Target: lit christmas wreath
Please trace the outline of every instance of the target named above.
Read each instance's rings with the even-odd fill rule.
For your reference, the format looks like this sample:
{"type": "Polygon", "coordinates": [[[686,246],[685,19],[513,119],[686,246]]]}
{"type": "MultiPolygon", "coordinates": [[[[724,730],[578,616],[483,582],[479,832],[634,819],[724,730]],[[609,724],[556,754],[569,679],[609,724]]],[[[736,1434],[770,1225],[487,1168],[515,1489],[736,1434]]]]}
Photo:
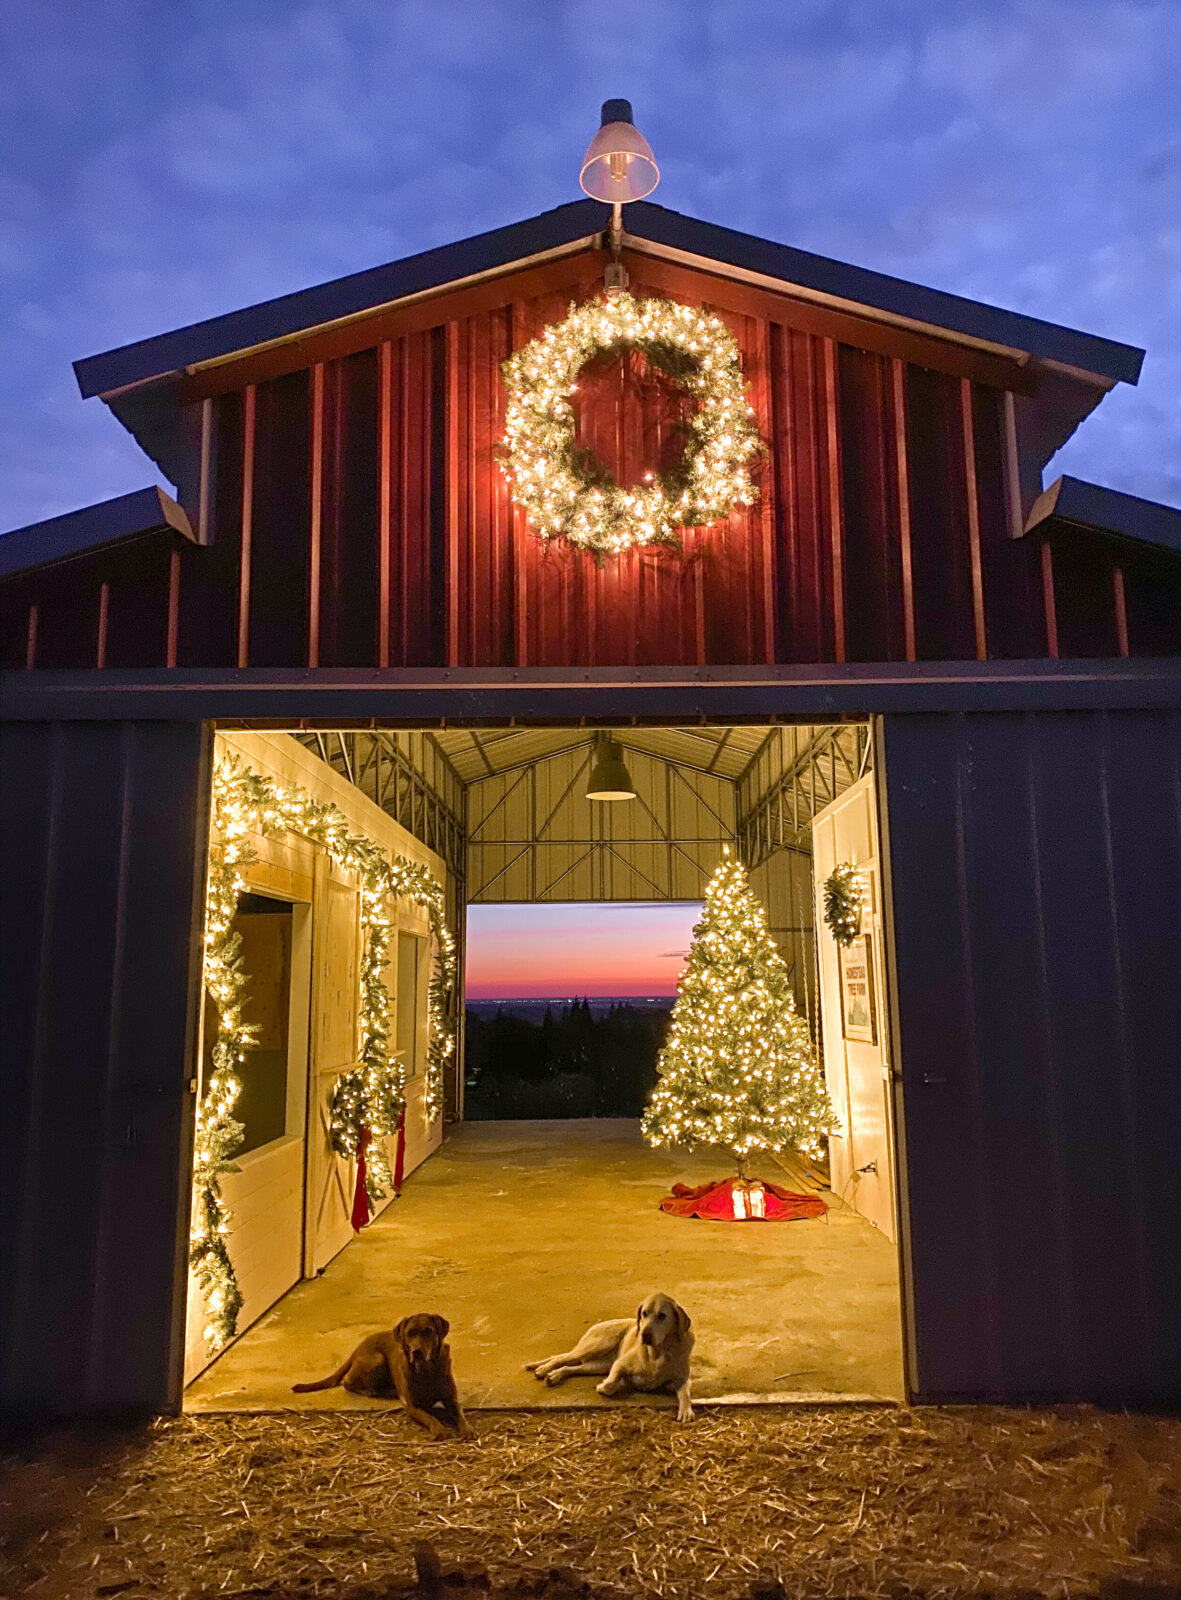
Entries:
{"type": "Polygon", "coordinates": [[[718,318],[665,299],[636,299],[625,293],[572,306],[567,317],[501,363],[507,394],[504,452],[513,482],[512,495],[543,539],[562,537],[600,557],[642,544],[678,544],[677,530],[722,521],[734,505],[752,505],[755,495],[749,460],[762,448],[744,387],[740,353],[733,337],[718,318]],[[627,349],[636,349],[699,404],[685,423],[686,445],[681,461],[640,488],[626,489],[575,438],[575,412],[570,398],[581,370],[591,359],[613,357],[627,349]]]}
{"type": "Polygon", "coordinates": [[[861,931],[864,891],[862,880],[854,867],[846,862],[835,866],[823,885],[824,901],[824,921],[838,945],[847,946],[861,931]]]}

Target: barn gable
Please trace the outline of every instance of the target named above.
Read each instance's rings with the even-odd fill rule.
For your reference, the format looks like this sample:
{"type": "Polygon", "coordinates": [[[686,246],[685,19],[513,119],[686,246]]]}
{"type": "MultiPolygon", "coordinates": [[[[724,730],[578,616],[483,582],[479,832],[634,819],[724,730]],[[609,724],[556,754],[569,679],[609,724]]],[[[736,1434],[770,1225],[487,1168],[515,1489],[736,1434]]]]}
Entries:
{"type": "MultiPolygon", "coordinates": [[[[1160,560],[1041,524],[1023,538],[1044,463],[1116,381],[1136,381],[1141,351],[703,224],[643,202],[628,208],[623,260],[635,292],[713,309],[735,335],[763,443],[756,504],[713,527],[685,531],[682,551],[635,550],[598,566],[584,552],[541,542],[512,502],[497,452],[504,428],[500,361],[603,287],[605,209],[585,200],[501,230],[76,363],[82,393],[100,395],[178,487],[197,542],[166,536],[12,578],[5,587],[3,656],[8,665],[162,667],[586,667],[1017,659],[1062,654],[1160,653],[1181,643],[1154,623],[1140,638],[1126,588],[1160,588],[1160,560]],[[1072,595],[1086,591],[1089,623],[1072,629],[1072,595]]],[[[668,444],[668,400],[624,363],[590,376],[580,403],[580,437],[620,481],[636,481],[668,444]]]]}

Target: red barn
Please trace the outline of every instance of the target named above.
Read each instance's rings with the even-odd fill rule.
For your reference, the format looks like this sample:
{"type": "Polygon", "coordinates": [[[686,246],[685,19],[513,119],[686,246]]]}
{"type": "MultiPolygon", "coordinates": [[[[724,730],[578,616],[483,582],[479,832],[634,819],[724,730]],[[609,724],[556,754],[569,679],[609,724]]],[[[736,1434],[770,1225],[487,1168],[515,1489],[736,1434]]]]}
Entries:
{"type": "MultiPolygon", "coordinates": [[[[77,362],[79,387],[108,405],[169,483],[7,534],[0,542],[4,1076],[0,1393],[8,1410],[174,1409],[181,1401],[195,1096],[201,1069],[201,935],[210,822],[211,740],[275,729],[354,786],[436,864],[456,928],[469,900],[698,898],[722,842],[733,842],[767,901],[848,1121],[844,1171],[853,1172],[860,1058],[834,1019],[835,957],[815,916],[810,862],[847,853],[841,797],[865,791],[878,1005],[873,1191],[862,1207],[899,1249],[906,1394],[918,1398],[1075,1398],[1151,1404],[1181,1400],[1181,1231],[1169,1130],[1181,1119],[1181,1044],[1168,1012],[1181,963],[1181,512],[1066,477],[1042,492],[1042,468],[1112,387],[1137,380],[1141,351],[636,203],[628,207],[621,259],[632,295],[709,313],[733,340],[759,440],[752,497],[670,545],[640,544],[602,558],[531,526],[506,456],[505,360],[603,293],[607,210],[589,199],[469,240],[77,362]],[[613,833],[575,804],[594,729],[613,729],[636,769],[644,816],[613,833]]],[[[676,466],[693,406],[656,363],[615,348],[584,367],[572,419],[577,461],[624,487],[676,466]]],[[[461,1067],[442,1084],[451,1120],[464,1114],[461,1067]]],[[[326,1146],[307,1166],[328,1189],[341,1176],[326,1146]]],[[[315,1243],[292,1272],[319,1270],[315,1243]]]]}

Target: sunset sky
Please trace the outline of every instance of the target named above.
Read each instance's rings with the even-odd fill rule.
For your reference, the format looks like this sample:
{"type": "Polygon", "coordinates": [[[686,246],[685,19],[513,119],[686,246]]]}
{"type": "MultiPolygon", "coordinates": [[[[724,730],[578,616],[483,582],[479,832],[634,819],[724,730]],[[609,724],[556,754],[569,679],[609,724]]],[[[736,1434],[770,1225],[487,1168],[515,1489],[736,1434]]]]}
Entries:
{"type": "Polygon", "coordinates": [[[699,903],[628,903],[603,904],[479,905],[468,908],[467,999],[672,995],[701,908],[699,903]]]}

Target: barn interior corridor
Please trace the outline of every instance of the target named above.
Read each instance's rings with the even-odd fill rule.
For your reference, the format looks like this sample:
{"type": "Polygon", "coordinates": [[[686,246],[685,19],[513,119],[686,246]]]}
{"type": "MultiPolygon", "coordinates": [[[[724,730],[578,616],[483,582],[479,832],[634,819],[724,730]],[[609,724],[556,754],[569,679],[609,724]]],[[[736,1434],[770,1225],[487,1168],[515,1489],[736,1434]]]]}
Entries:
{"type": "MultiPolygon", "coordinates": [[[[290,1385],[332,1371],[366,1333],[391,1325],[410,1308],[446,1311],[460,1398],[473,1408],[611,1406],[585,1378],[550,1389],[523,1370],[525,1363],[567,1347],[593,1320],[628,1313],[654,1288],[665,1289],[685,1304],[695,1323],[694,1392],[701,1399],[731,1396],[902,1398],[896,1250],[880,1232],[834,1200],[825,1216],[773,1227],[666,1217],[656,1203],[674,1181],[701,1183],[725,1170],[716,1155],[687,1156],[646,1149],[634,1121],[470,1123],[452,1130],[441,1151],[414,1173],[401,1196],[317,1277],[298,1286],[190,1387],[186,1404],[196,1411],[367,1408],[379,1403],[336,1389],[294,1397],[290,1385]]],[[[668,1397],[632,1396],[627,1403],[670,1405],[668,1397]]]]}
{"type": "MultiPolygon", "coordinates": [[[[569,1347],[593,1321],[629,1314],[650,1291],[664,1290],[686,1306],[695,1323],[694,1385],[701,1398],[900,1397],[904,1394],[881,880],[871,739],[866,725],[535,727],[379,731],[218,732],[214,760],[324,808],[317,831],[273,824],[282,804],[236,818],[237,836],[251,840],[231,924],[247,974],[242,1018],[259,1030],[241,1057],[243,1141],[221,1181],[230,1220],[224,1239],[243,1303],[226,1349],[211,1348],[208,1298],[189,1274],[185,1409],[207,1411],[370,1406],[339,1388],[295,1397],[290,1386],[331,1373],[364,1336],[421,1309],[447,1316],[462,1400],[474,1407],[605,1405],[588,1379],[550,1390],[525,1373],[525,1363],[569,1347]],[[714,1222],[665,1215],[658,1203],[674,1186],[730,1178],[736,1159],[727,1149],[652,1149],[642,1140],[637,1110],[516,1112],[480,1099],[464,1050],[465,913],[468,907],[591,906],[698,905],[726,850],[743,863],[784,970],[803,1036],[820,1062],[836,1122],[819,1165],[760,1155],[750,1175],[822,1198],[824,1213],[788,1223],[714,1222]],[[438,886],[437,904],[396,899],[382,957],[390,1042],[405,1074],[404,1133],[375,1136],[366,1163],[387,1162],[385,1189],[367,1224],[355,1230],[364,1177],[337,1135],[339,1084],[360,1070],[366,915],[355,871],[328,844],[328,816],[438,886]],[[856,937],[842,946],[825,923],[824,879],[854,864],[862,900],[856,937]],[[440,918],[457,941],[448,995],[437,986],[440,918]],[[456,1050],[432,1079],[431,1047],[441,1017],[456,1050]],[[599,797],[607,736],[621,794],[599,797]],[[399,1199],[387,1179],[396,1166],[405,1173],[399,1199]]],[[[202,1075],[208,1083],[219,1013],[205,1005],[202,1075]]],[[[653,1018],[650,1086],[671,997],[653,1018]]]]}

